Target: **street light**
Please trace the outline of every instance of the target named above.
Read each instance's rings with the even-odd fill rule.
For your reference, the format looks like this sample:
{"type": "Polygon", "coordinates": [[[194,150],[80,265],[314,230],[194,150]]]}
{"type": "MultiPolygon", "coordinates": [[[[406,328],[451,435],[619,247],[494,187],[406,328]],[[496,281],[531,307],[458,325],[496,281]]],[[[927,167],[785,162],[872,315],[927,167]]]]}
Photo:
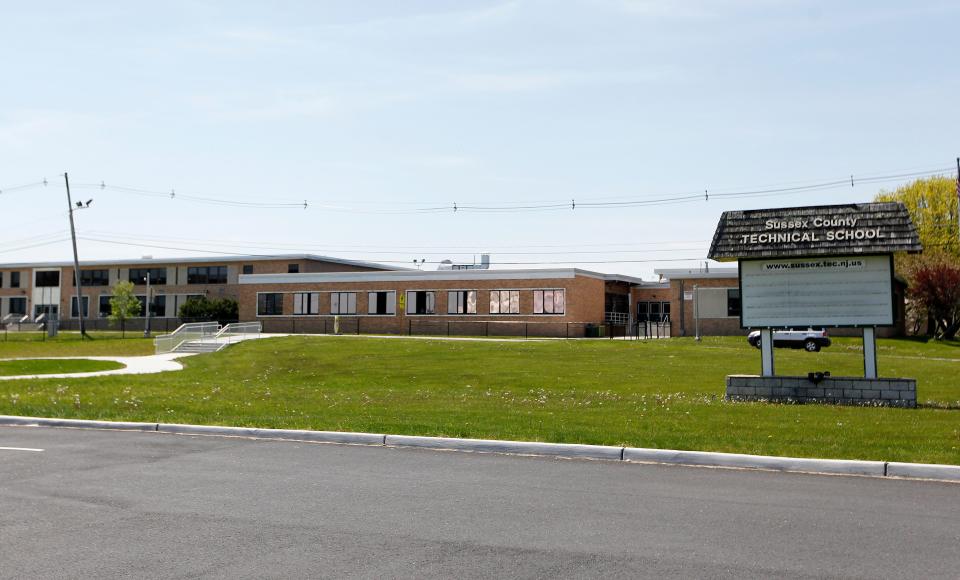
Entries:
{"type": "Polygon", "coordinates": [[[85,203],[78,201],[75,208],[71,198],[68,174],[65,172],[63,176],[65,180],[65,185],[68,202],[68,210],[74,259],[74,271],[78,317],[78,323],[81,339],[86,336],[83,313],[82,292],[82,280],[79,262],[74,221],[74,211],[89,208],[93,200],[89,200],[85,203]]]}

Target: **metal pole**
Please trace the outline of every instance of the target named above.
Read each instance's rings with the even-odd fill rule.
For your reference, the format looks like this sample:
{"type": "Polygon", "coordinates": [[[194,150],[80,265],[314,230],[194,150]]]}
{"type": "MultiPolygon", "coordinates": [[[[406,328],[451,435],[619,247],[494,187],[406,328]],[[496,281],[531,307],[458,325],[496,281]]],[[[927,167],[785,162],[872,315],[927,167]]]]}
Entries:
{"type": "Polygon", "coordinates": [[[144,333],[144,337],[146,338],[150,337],[151,328],[150,327],[151,314],[150,309],[151,305],[150,286],[150,273],[148,268],[147,270],[147,274],[145,278],[146,282],[146,297],[145,304],[146,316],[144,333]]]}
{"type": "Polygon", "coordinates": [[[762,376],[767,377],[775,376],[774,357],[774,351],[773,334],[770,328],[763,328],[760,336],[761,344],[761,371],[762,376]]]}
{"type": "Polygon", "coordinates": [[[958,232],[958,235],[960,235],[960,157],[958,157],[956,161],[957,163],[957,182],[956,186],[957,188],[956,192],[957,202],[958,232]]]}
{"type": "Polygon", "coordinates": [[[864,370],[864,377],[874,379],[878,378],[875,332],[875,327],[863,327],[864,370]]]}
{"type": "Polygon", "coordinates": [[[76,293],[78,305],[78,323],[81,336],[81,341],[86,335],[82,306],[82,295],[81,276],[78,255],[77,245],[73,213],[74,211],[70,190],[68,175],[65,171],[64,175],[66,190],[68,201],[69,216],[75,269],[75,275],[76,293]]]}
{"type": "MultiPolygon", "coordinates": [[[[695,327],[695,340],[699,342],[701,339],[700,330],[699,307],[699,290],[698,285],[694,285],[694,305],[695,327]]],[[[658,330],[659,333],[659,327],[658,330]]]]}

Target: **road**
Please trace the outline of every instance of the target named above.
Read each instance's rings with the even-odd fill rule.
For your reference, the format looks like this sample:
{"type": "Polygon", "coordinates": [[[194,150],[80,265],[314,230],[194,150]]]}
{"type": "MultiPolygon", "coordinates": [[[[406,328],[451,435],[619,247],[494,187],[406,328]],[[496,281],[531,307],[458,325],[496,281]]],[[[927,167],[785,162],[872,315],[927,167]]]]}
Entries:
{"type": "Polygon", "coordinates": [[[853,477],[822,476],[371,447],[125,432],[0,426],[0,578],[139,577],[164,578],[342,578],[346,577],[523,578],[774,578],[957,578],[960,574],[960,484],[853,477]]]}

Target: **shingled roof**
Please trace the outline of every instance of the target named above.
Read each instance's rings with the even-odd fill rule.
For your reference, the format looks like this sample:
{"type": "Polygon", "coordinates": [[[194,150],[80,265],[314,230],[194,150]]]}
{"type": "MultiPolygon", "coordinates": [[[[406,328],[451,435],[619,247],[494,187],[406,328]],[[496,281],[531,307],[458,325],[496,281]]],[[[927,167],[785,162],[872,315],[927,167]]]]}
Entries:
{"type": "Polygon", "coordinates": [[[723,213],[713,238],[708,257],[719,261],[739,259],[798,256],[886,254],[903,251],[913,253],[921,252],[922,248],[916,229],[904,205],[899,202],[886,202],[735,211],[728,211],[723,213]]]}

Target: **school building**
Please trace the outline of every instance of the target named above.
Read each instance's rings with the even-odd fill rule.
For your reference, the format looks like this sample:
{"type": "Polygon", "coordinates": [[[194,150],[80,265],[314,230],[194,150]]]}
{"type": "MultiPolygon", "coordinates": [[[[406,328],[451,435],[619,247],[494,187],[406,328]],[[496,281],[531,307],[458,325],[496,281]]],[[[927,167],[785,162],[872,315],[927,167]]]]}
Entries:
{"type": "MultiPolygon", "coordinates": [[[[237,299],[240,321],[261,321],[265,332],[430,334],[576,337],[650,332],[653,324],[658,336],[694,336],[698,325],[701,335],[746,335],[739,325],[740,303],[737,268],[657,269],[658,281],[573,268],[412,270],[376,263],[304,254],[287,255],[101,261],[81,262],[82,311],[90,329],[107,329],[113,287],[120,281],[131,281],[141,302],[141,316],[126,327],[142,329],[148,300],[146,283],[149,276],[151,327],[159,333],[177,328],[179,307],[194,296],[237,299]]],[[[44,313],[59,318],[62,329],[77,329],[78,308],[72,263],[0,264],[0,320],[9,327],[44,313]]],[[[898,326],[877,330],[888,336],[903,333],[903,284],[898,285],[898,326]]]]}

